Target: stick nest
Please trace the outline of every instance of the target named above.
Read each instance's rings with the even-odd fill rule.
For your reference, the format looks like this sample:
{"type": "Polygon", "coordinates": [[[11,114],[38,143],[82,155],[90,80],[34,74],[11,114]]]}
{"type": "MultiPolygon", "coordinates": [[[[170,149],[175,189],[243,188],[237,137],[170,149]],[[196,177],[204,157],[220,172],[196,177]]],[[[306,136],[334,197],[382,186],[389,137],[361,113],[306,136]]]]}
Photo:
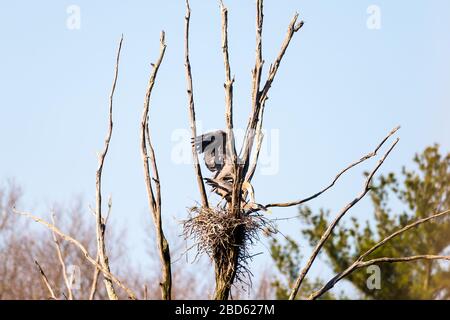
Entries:
{"type": "Polygon", "coordinates": [[[236,280],[247,285],[251,285],[251,273],[248,265],[254,255],[249,254],[251,247],[259,241],[261,233],[268,234],[274,233],[275,228],[270,221],[261,215],[256,213],[250,214],[243,214],[238,217],[231,215],[228,210],[220,207],[212,208],[193,207],[189,209],[189,216],[187,220],[183,221],[183,234],[186,239],[190,238],[194,241],[197,248],[197,255],[206,254],[215,262],[217,268],[225,268],[236,265],[236,280]],[[237,263],[231,260],[237,259],[237,263]]]}

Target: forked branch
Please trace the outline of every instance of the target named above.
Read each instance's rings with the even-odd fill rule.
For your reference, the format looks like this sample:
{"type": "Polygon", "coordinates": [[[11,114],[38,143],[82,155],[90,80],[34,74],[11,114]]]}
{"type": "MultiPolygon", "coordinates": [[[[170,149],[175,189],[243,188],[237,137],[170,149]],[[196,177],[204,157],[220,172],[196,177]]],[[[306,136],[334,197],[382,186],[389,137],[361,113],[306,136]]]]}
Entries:
{"type": "Polygon", "coordinates": [[[298,21],[299,14],[297,12],[290,22],[288,28],[286,35],[276,59],[270,66],[267,78],[261,90],[261,78],[264,61],[262,51],[263,9],[263,0],[257,0],[256,9],[256,51],[255,66],[252,73],[252,111],[247,126],[246,134],[242,151],[242,160],[245,168],[243,173],[246,181],[250,181],[253,177],[258,161],[260,151],[262,144],[262,125],[263,121],[265,104],[268,97],[268,93],[277,73],[282,60],[295,33],[301,29],[304,23],[303,21],[298,21]],[[255,155],[250,164],[250,157],[253,147],[255,138],[257,141],[255,155]]]}
{"type": "Polygon", "coordinates": [[[398,137],[395,141],[384,155],[378,162],[374,169],[370,173],[367,177],[364,184],[363,189],[359,195],[345,206],[338,214],[328,227],[315,247],[304,268],[300,272],[289,297],[289,300],[294,300],[296,297],[300,287],[303,281],[315,260],[328,239],[339,222],[350,209],[355,205],[369,192],[371,184],[373,177],[378,170],[399,141],[398,137]]]}
{"type": "Polygon", "coordinates": [[[387,263],[408,262],[420,260],[450,260],[450,256],[438,255],[418,255],[414,256],[393,258],[387,257],[378,258],[366,261],[363,260],[379,248],[391,240],[409,230],[422,224],[446,215],[450,214],[450,209],[437,214],[421,219],[407,225],[380,241],[354,261],[349,267],[329,280],[322,288],[310,295],[309,299],[316,299],[334,287],[335,284],[355,271],[368,266],[381,263],[387,263]]]}

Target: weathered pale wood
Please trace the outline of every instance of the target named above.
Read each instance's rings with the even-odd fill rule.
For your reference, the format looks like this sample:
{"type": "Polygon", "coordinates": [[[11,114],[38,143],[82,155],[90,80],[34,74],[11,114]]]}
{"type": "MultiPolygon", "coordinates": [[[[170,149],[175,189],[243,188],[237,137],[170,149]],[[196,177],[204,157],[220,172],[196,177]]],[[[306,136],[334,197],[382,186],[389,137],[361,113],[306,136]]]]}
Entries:
{"type": "Polygon", "coordinates": [[[327,191],[332,188],[342,175],[354,167],[369,159],[370,159],[377,155],[379,150],[389,138],[397,132],[401,128],[398,126],[391,131],[377,146],[373,151],[362,157],[358,160],[354,162],[338,173],[335,177],[332,182],[323,189],[316,193],[306,198],[299,200],[289,202],[277,203],[272,203],[265,205],[265,208],[276,207],[288,207],[300,205],[312,200],[318,197],[327,191]]]}
{"type": "Polygon", "coordinates": [[[151,140],[149,125],[149,119],[150,99],[158,71],[163,60],[166,48],[165,35],[163,30],[160,40],[160,53],[157,62],[153,65],[153,69],[149,79],[144,104],[141,125],[141,152],[144,169],[144,178],[147,192],[149,208],[152,215],[156,233],[157,246],[162,268],[162,279],[160,283],[162,299],[167,300],[171,299],[172,280],[171,269],[171,261],[169,244],[163,232],[161,210],[161,196],[160,179],[154,149],[151,140]],[[153,190],[152,181],[154,182],[155,190],[153,190]]]}
{"type": "Polygon", "coordinates": [[[19,211],[13,208],[13,213],[21,215],[27,217],[44,226],[58,235],[63,239],[75,245],[81,252],[85,256],[86,260],[96,267],[102,272],[103,276],[109,278],[117,285],[125,291],[130,299],[135,300],[137,296],[127,287],[115,276],[108,270],[104,268],[102,264],[96,261],[89,253],[85,246],[80,242],[71,236],[63,232],[58,228],[54,225],[38,217],[31,214],[31,213],[19,211]]]}
{"type": "Polygon", "coordinates": [[[299,31],[303,25],[303,21],[297,22],[299,15],[296,13],[289,24],[287,32],[277,57],[272,65],[270,66],[268,76],[261,90],[261,77],[264,61],[262,55],[262,46],[263,14],[263,0],[257,0],[256,9],[256,51],[255,66],[252,73],[252,110],[248,121],[245,139],[241,152],[241,156],[244,167],[243,174],[248,182],[250,181],[256,169],[262,141],[261,133],[265,104],[268,98],[268,93],[277,73],[282,60],[295,33],[299,31]],[[255,137],[257,141],[255,158],[250,167],[250,155],[253,150],[255,137]]]}
{"type": "MultiPolygon", "coordinates": [[[[109,100],[109,116],[108,129],[103,150],[99,155],[99,162],[96,174],[96,207],[95,211],[96,217],[96,229],[97,247],[100,263],[104,269],[110,273],[110,269],[105,240],[105,225],[102,216],[102,193],[101,189],[102,177],[102,173],[105,160],[109,147],[112,135],[113,127],[113,100],[118,77],[120,55],[123,41],[123,36],[122,36],[119,43],[117,53],[114,78],[109,100]]],[[[118,300],[118,297],[115,291],[112,281],[106,274],[104,277],[104,283],[110,300],[118,300]]]]}
{"type": "Polygon", "coordinates": [[[328,227],[315,247],[311,255],[303,269],[301,270],[292,290],[289,297],[289,300],[294,300],[296,297],[300,287],[303,281],[322,248],[331,235],[333,231],[339,222],[349,210],[361,200],[369,192],[371,183],[374,175],[382,165],[391,152],[398,143],[399,139],[397,138],[388,150],[384,155],[378,162],[374,169],[370,173],[367,177],[364,184],[363,189],[359,195],[345,206],[337,215],[328,227]]]}
{"type": "Polygon", "coordinates": [[[37,267],[41,277],[42,281],[46,287],[49,292],[51,300],[52,299],[57,300],[57,298],[52,287],[51,286],[45,273],[39,263],[35,260],[35,264],[37,267]]]}
{"type": "MultiPolygon", "coordinates": [[[[193,140],[197,137],[196,122],[195,109],[193,91],[193,86],[191,66],[189,56],[189,34],[190,18],[191,12],[188,0],[186,0],[185,32],[185,65],[186,73],[187,93],[189,109],[190,122],[191,134],[193,140]]],[[[202,174],[201,168],[199,164],[198,155],[195,149],[194,143],[192,146],[192,153],[194,165],[194,169],[196,174],[197,182],[200,194],[203,207],[208,208],[209,206],[208,200],[202,174]]]]}
{"type": "MultiPolygon", "coordinates": [[[[52,231],[52,235],[59,262],[60,262],[63,277],[66,288],[67,288],[68,296],[67,295],[68,300],[73,300],[72,284],[70,282],[67,274],[66,267],[60,245],[59,241],[55,233],[55,232],[52,231]]],[[[52,222],[55,226],[55,217],[53,213],[52,216],[52,222]]]]}
{"type": "Polygon", "coordinates": [[[364,259],[377,249],[385,244],[389,241],[403,233],[422,224],[443,216],[450,214],[450,209],[437,214],[424,218],[418,220],[405,226],[377,243],[363,254],[352,264],[345,270],[335,276],[330,280],[320,289],[310,295],[309,299],[313,300],[318,298],[331,289],[338,282],[358,269],[380,263],[389,263],[408,262],[420,260],[450,260],[450,256],[438,255],[420,255],[405,257],[385,257],[364,261],[364,259]]]}

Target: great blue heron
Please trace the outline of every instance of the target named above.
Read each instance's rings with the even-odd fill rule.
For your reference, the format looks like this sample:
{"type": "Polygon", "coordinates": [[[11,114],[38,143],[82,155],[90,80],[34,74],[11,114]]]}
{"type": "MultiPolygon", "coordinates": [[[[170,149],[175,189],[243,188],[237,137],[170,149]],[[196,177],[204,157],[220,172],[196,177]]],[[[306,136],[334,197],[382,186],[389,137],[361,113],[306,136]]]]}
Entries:
{"type": "MultiPolygon", "coordinates": [[[[197,136],[193,141],[195,148],[197,152],[204,155],[204,162],[209,171],[213,172],[215,174],[210,178],[205,178],[206,183],[212,187],[212,191],[219,195],[224,199],[230,202],[233,185],[233,162],[230,155],[227,151],[227,135],[225,131],[221,130],[217,130],[197,136]]],[[[242,189],[247,192],[250,198],[250,202],[243,201],[242,208],[247,212],[253,212],[266,209],[264,207],[256,203],[254,197],[254,191],[252,186],[249,181],[244,181],[242,185],[242,189]]]]}

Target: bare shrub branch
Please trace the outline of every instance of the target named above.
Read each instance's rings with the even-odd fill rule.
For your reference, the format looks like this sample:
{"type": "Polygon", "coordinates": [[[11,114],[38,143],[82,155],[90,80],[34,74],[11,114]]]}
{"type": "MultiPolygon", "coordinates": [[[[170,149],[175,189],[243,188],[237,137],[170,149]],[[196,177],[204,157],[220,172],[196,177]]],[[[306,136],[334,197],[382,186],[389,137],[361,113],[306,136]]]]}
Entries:
{"type": "Polygon", "coordinates": [[[13,212],[20,215],[27,217],[41,224],[46,227],[50,230],[54,232],[66,241],[67,241],[75,245],[83,254],[88,261],[95,267],[99,268],[104,276],[109,278],[121,288],[125,291],[130,299],[135,300],[137,296],[127,287],[115,276],[100,263],[99,263],[93,258],[91,256],[86,248],[77,240],[71,236],[66,234],[59,229],[54,225],[49,223],[44,220],[26,212],[19,211],[13,208],[13,212]]]}

